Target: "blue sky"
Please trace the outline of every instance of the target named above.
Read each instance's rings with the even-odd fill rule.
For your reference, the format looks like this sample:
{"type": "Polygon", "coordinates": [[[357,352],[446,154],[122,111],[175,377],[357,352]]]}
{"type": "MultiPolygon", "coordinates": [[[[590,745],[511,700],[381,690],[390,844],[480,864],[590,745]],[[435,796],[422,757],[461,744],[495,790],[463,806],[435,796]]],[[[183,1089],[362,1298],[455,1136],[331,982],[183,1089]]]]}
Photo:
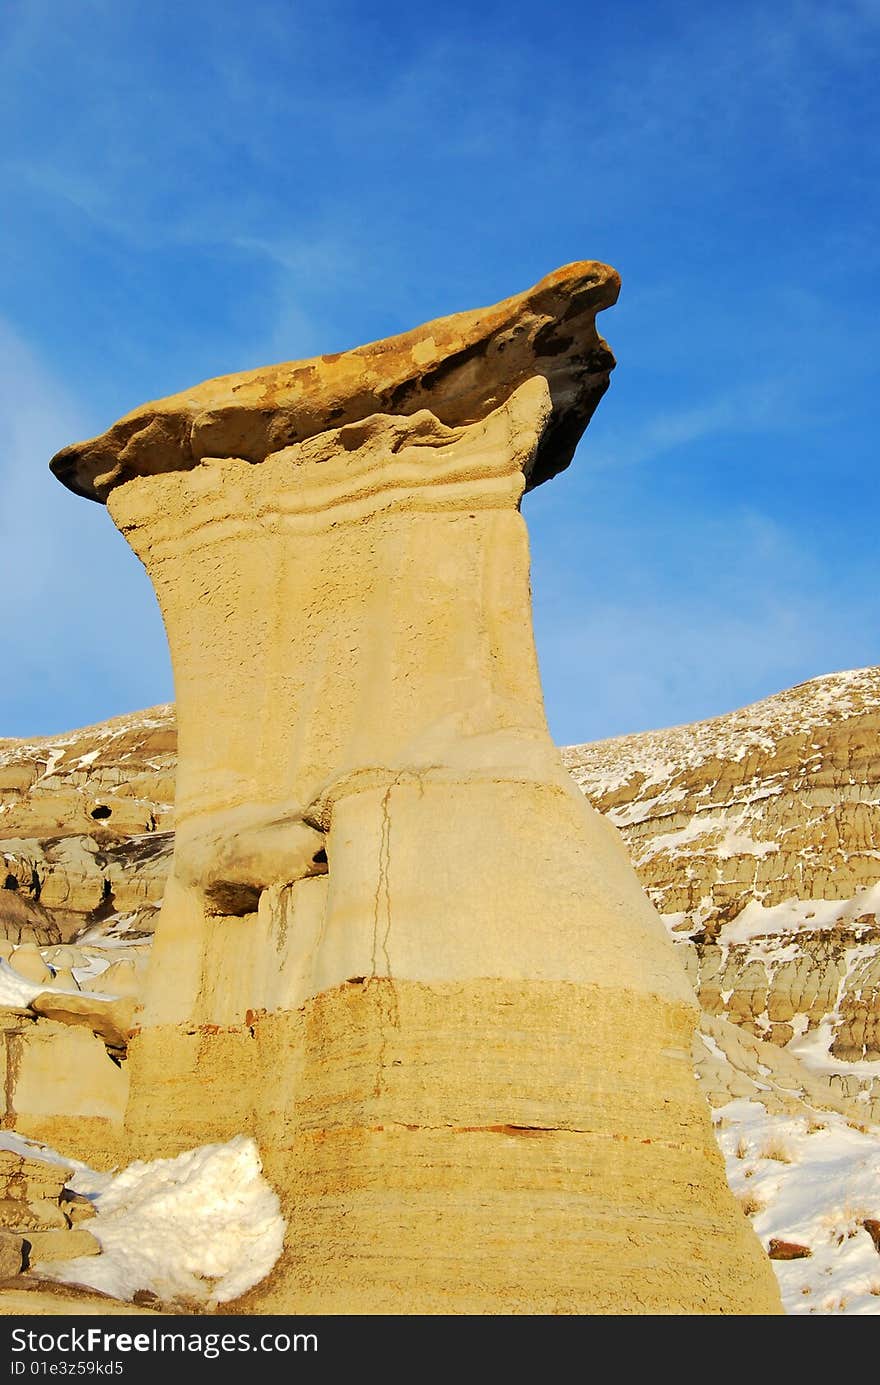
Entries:
{"type": "Polygon", "coordinates": [[[614,264],[624,279],[620,302],[599,320],[620,364],[570,470],[525,499],[532,544],[536,637],[552,734],[564,743],[712,716],[826,671],[878,663],[877,585],[878,139],[880,5],[876,1],[618,0],[614,3],[446,3],[433,9],[400,3],[184,0],[6,0],[0,10],[0,104],[3,113],[0,316],[0,405],[3,427],[0,551],[5,610],[0,736],[50,733],[172,698],[173,683],[160,619],[148,580],[102,508],[68,494],[46,470],[56,448],[101,430],[135,405],[220,373],[347,347],[518,292],[563,262],[590,257],[614,264]]]}

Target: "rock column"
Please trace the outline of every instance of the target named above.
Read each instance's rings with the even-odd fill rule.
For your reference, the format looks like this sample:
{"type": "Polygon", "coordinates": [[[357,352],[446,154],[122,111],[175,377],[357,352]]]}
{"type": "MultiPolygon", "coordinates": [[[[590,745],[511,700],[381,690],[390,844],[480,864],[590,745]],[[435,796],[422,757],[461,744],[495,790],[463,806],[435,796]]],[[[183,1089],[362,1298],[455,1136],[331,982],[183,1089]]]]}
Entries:
{"type": "Polygon", "coordinates": [[[166,1154],[245,1131],[255,1134],[289,1222],[285,1252],[274,1273],[237,1305],[245,1313],[778,1313],[773,1273],[728,1187],[689,1055],[696,1005],[661,922],[638,883],[616,830],[589,807],[566,774],[546,727],[531,628],[527,535],[519,507],[523,491],[566,466],[614,365],[593,318],[617,297],[614,271],[589,263],[567,266],[519,297],[340,355],[224,378],[134,412],[97,440],[61,452],[52,467],[71,488],[105,503],[155,583],[173,653],[179,724],[176,850],[156,937],[149,994],[131,1050],[132,1084],[127,1123],[132,1158],[166,1154]]]}

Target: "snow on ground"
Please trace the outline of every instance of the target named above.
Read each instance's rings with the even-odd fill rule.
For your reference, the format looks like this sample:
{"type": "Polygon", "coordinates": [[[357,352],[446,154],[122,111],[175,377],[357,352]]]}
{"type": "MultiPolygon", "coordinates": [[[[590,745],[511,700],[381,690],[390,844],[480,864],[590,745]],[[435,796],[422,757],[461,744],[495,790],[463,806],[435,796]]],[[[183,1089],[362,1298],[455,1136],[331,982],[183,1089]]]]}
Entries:
{"type": "Polygon", "coordinates": [[[103,1174],[11,1132],[0,1132],[0,1146],[76,1169],[67,1186],[92,1198],[97,1214],[86,1226],[101,1244],[102,1254],[40,1266],[44,1277],[90,1287],[130,1302],[137,1290],[149,1290],[165,1302],[210,1309],[240,1296],[270,1273],[282,1250],[285,1226],[277,1196],[264,1178],[255,1140],[240,1134],[225,1144],[206,1145],[173,1158],[133,1163],[117,1174],[103,1174]]]}
{"type": "MultiPolygon", "coordinates": [[[[0,1008],[27,1009],[31,1002],[37,995],[47,992],[70,995],[80,995],[81,991],[58,985],[51,981],[35,983],[19,975],[4,959],[0,958],[0,1008]]],[[[116,998],[114,994],[97,990],[89,990],[89,998],[96,1000],[111,1000],[116,998]]],[[[88,974],[81,968],[81,975],[88,974]]],[[[99,969],[95,974],[101,974],[99,969]]]]}
{"type": "MultiPolygon", "coordinates": [[[[0,958],[0,1010],[7,1008],[18,1009],[27,1008],[35,996],[45,993],[80,996],[85,994],[91,999],[102,1001],[111,1001],[119,998],[119,991],[115,989],[104,990],[90,984],[83,987],[83,982],[91,982],[109,969],[110,961],[96,953],[86,957],[84,963],[73,968],[72,972],[78,988],[72,988],[59,983],[54,979],[43,982],[32,982],[18,973],[5,958],[0,958]]],[[[50,970],[55,970],[49,961],[50,970]]]]}
{"type": "Polygon", "coordinates": [[[867,914],[880,915],[880,881],[858,891],[853,897],[835,900],[811,898],[803,899],[793,896],[776,905],[765,907],[756,898],[750,898],[732,922],[723,926],[719,938],[729,944],[743,944],[767,935],[791,935],[808,931],[812,934],[821,930],[830,930],[843,923],[853,923],[856,918],[867,914]]]}
{"type": "Polygon", "coordinates": [[[37,985],[18,975],[4,960],[0,958],[0,1007],[18,1009],[26,1009],[37,994],[46,989],[45,985],[37,985]]]}
{"type": "Polygon", "coordinates": [[[848,1062],[836,1058],[830,1051],[835,1035],[835,1019],[833,1014],[817,1025],[810,1026],[807,1016],[794,1016],[791,1022],[796,1028],[797,1037],[786,1044],[786,1051],[801,1061],[809,1071],[827,1075],[836,1074],[854,1076],[866,1082],[870,1079],[880,1078],[880,1060],[860,1059],[856,1062],[848,1062]]]}
{"type": "MultiPolygon", "coordinates": [[[[779,850],[778,841],[755,841],[743,827],[745,812],[732,821],[729,815],[695,813],[684,826],[672,832],[655,834],[638,843],[630,843],[630,849],[635,866],[644,866],[650,860],[662,853],[672,858],[680,854],[689,855],[687,849],[706,838],[716,838],[708,848],[714,857],[723,861],[735,856],[750,855],[760,859],[779,850]]],[[[607,815],[617,826],[621,826],[621,814],[611,810],[607,815]]]]}
{"type": "Polygon", "coordinates": [[[97,946],[105,950],[113,948],[132,947],[141,947],[152,940],[152,933],[145,933],[139,930],[137,912],[112,914],[100,923],[92,926],[77,934],[75,946],[79,948],[97,946]]]}
{"type": "Polygon", "coordinates": [[[749,1211],[754,1229],[766,1249],[772,1237],[810,1247],[808,1258],[773,1262],[787,1314],[880,1315],[880,1256],[863,1221],[880,1218],[880,1129],[855,1126],[840,1115],[825,1111],[815,1117],[771,1115],[757,1102],[739,1098],[714,1112],[716,1135],[725,1157],[729,1184],[749,1211]]]}
{"type": "Polygon", "coordinates": [[[130,937],[123,936],[103,937],[96,928],[92,933],[93,941],[88,941],[84,938],[71,947],[56,945],[38,949],[40,955],[53,974],[53,979],[37,983],[23,976],[10,964],[11,960],[0,956],[0,1008],[26,1009],[35,996],[44,992],[63,994],[81,994],[84,986],[91,998],[98,1000],[111,1000],[118,997],[118,991],[113,989],[105,991],[91,984],[111,966],[111,958],[107,954],[115,951],[120,955],[114,960],[123,960],[127,954],[135,963],[145,955],[144,941],[140,936],[130,937]],[[75,959],[70,969],[79,990],[55,982],[54,975],[59,965],[68,968],[70,955],[75,959]]]}

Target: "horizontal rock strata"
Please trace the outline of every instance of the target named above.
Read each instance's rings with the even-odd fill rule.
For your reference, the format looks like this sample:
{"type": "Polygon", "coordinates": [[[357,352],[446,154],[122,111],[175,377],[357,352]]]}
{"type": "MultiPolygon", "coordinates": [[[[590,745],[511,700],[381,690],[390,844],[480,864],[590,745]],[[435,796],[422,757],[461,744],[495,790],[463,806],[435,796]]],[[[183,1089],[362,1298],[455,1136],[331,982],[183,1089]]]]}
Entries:
{"type": "Polygon", "coordinates": [[[860,1103],[866,1119],[880,1120],[880,1087],[870,1068],[880,1057],[880,669],[870,668],[818,678],[741,711],[700,724],[569,748],[563,754],[571,773],[593,803],[621,828],[641,878],[680,947],[703,1008],[804,1059],[845,1097],[860,1103]]]}
{"type": "Polygon", "coordinates": [[[153,916],[159,905],[171,858],[177,735],[172,708],[162,707],[59,736],[33,740],[0,740],[0,849],[4,888],[0,890],[0,936],[16,941],[28,939],[44,944],[61,942],[112,919],[125,919],[126,929],[151,933],[153,916]]]}
{"type": "Polygon", "coordinates": [[[66,1186],[74,1171],[59,1164],[0,1148],[0,1279],[6,1280],[55,1261],[100,1254],[100,1242],[81,1224],[95,1214],[88,1200],[69,1192],[66,1186]]]}

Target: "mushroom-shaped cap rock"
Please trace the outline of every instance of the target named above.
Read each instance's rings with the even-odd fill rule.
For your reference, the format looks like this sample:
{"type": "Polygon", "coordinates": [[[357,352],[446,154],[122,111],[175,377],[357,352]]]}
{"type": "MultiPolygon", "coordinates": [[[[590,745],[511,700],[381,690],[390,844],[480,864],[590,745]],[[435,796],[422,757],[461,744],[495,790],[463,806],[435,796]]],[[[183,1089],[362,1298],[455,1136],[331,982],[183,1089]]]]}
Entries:
{"type": "Polygon", "coordinates": [[[400,335],[338,353],[215,378],[186,391],[139,407],[94,439],[62,449],[49,463],[55,476],[76,493],[103,503],[113,488],[134,478],[193,468],[205,457],[238,457],[256,464],[272,453],[332,428],[339,428],[377,413],[407,416],[426,408],[448,427],[476,421],[504,402],[526,379],[543,375],[550,388],[552,411],[526,479],[530,489],[568,466],[578,441],[607,385],[615,359],[595,328],[595,315],[618,299],[619,276],[602,263],[585,260],[560,268],[525,292],[494,305],[441,318],[400,335]]]}

